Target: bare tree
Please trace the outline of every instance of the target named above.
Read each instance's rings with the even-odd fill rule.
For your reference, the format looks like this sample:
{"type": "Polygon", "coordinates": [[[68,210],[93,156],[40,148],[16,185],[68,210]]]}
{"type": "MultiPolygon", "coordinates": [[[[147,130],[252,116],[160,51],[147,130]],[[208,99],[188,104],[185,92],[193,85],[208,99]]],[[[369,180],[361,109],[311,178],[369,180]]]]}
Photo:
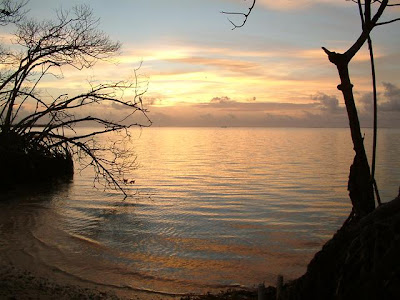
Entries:
{"type": "Polygon", "coordinates": [[[0,26],[4,26],[10,23],[14,23],[20,21],[24,16],[26,12],[23,9],[27,3],[28,1],[29,0],[20,1],[6,0],[2,0],[0,6],[0,26]]]}
{"type": "MultiPolygon", "coordinates": [[[[4,46],[0,54],[0,150],[3,156],[15,156],[15,153],[31,158],[35,156],[64,160],[72,162],[72,156],[76,153],[81,160],[86,162],[85,166],[92,166],[95,171],[95,183],[102,177],[106,185],[119,189],[126,195],[122,184],[123,172],[134,166],[133,161],[129,162],[129,150],[119,147],[121,141],[113,141],[111,145],[100,145],[96,137],[111,132],[118,132],[129,138],[128,128],[135,126],[150,126],[151,124],[142,105],[142,97],[147,90],[147,80],[141,78],[135,68],[132,79],[100,84],[89,82],[87,91],[77,95],[62,94],[50,97],[40,90],[41,83],[45,77],[54,77],[62,80],[62,70],[67,67],[79,70],[91,68],[100,60],[107,60],[119,52],[121,43],[111,41],[105,33],[97,29],[99,20],[94,17],[90,8],[84,5],[75,7],[70,11],[58,10],[55,20],[39,21],[25,18],[13,19],[17,29],[15,33],[15,44],[18,50],[6,50],[4,46]],[[105,118],[101,111],[112,109],[116,105],[122,113],[118,119],[105,118]],[[73,128],[81,124],[97,125],[92,131],[83,133],[73,128]]],[[[0,14],[14,7],[10,1],[3,1],[3,9],[0,14]]]]}
{"type": "MultiPolygon", "coordinates": [[[[376,128],[377,124],[376,117],[376,111],[377,107],[376,100],[376,84],[372,45],[370,34],[375,27],[395,22],[400,20],[400,18],[379,22],[384,12],[388,7],[400,6],[400,3],[389,2],[388,0],[350,0],[358,4],[360,14],[362,22],[362,30],[360,35],[356,41],[345,52],[341,53],[334,52],[322,47],[328,57],[329,61],[336,66],[341,83],[336,87],[342,92],[347,112],[355,155],[350,171],[348,183],[349,194],[353,207],[349,220],[355,217],[357,219],[366,215],[375,209],[374,190],[374,185],[376,190],[378,199],[378,203],[380,203],[379,195],[377,191],[374,175],[375,169],[376,143],[376,128]],[[373,82],[374,98],[374,132],[372,174],[366,154],[357,111],[354,99],[353,86],[350,79],[349,70],[349,65],[352,59],[367,41],[370,53],[373,82]]],[[[236,24],[231,21],[234,27],[233,29],[244,26],[247,21],[249,16],[256,4],[256,0],[252,0],[248,13],[241,13],[223,12],[224,14],[233,15],[241,15],[243,19],[242,23],[236,24]]]]}

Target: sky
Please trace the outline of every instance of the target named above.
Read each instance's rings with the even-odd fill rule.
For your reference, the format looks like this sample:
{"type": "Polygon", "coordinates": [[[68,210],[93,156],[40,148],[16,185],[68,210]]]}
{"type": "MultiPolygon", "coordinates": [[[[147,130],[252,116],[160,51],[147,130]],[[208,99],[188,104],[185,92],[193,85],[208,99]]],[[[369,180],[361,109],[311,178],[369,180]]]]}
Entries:
{"type": "MultiPolygon", "coordinates": [[[[121,53],[110,62],[97,64],[93,69],[83,71],[63,70],[63,80],[46,79],[40,89],[55,93],[77,93],[86,87],[88,78],[107,81],[124,79],[131,76],[134,69],[142,63],[139,73],[148,80],[149,85],[144,100],[154,126],[258,126],[311,127],[346,127],[348,123],[342,96],[336,88],[339,80],[335,66],[329,62],[321,46],[333,51],[342,52],[352,45],[360,33],[360,23],[356,3],[343,0],[258,0],[253,11],[244,27],[233,30],[229,18],[220,11],[247,12],[252,0],[112,0],[75,0],[66,2],[61,0],[31,0],[28,5],[30,16],[40,19],[53,18],[56,9],[69,9],[74,5],[87,4],[93,9],[94,15],[100,18],[99,28],[108,34],[112,40],[119,40],[122,44],[121,53]]],[[[383,127],[400,127],[400,22],[376,28],[372,36],[375,48],[379,101],[379,125],[383,127]]],[[[368,52],[365,46],[351,62],[350,71],[362,126],[372,127],[371,100],[371,83],[368,52]]],[[[400,8],[392,8],[382,17],[388,20],[400,14],[400,8]]],[[[232,16],[232,21],[241,22],[232,16]]]]}

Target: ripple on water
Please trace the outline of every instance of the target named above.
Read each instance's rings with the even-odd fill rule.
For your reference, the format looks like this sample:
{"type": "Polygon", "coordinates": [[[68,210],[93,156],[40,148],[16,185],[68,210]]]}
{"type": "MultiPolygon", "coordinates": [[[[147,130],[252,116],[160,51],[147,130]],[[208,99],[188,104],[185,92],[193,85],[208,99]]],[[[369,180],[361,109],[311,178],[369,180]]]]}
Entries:
{"type": "MultiPolygon", "coordinates": [[[[134,144],[142,167],[129,176],[137,181],[129,189],[138,193],[136,197],[123,200],[118,193],[92,189],[93,182],[84,171],[82,176],[76,175],[72,183],[44,192],[20,194],[9,201],[0,202],[0,254],[2,258],[37,269],[55,270],[58,274],[119,289],[140,289],[171,293],[217,290],[238,285],[250,286],[259,282],[274,283],[277,274],[284,274],[286,278],[293,278],[303,273],[310,258],[335,231],[349,213],[346,186],[349,166],[352,159],[352,148],[348,140],[348,130],[334,129],[237,129],[157,129],[146,131],[134,144]]],[[[398,131],[383,132],[382,153],[389,154],[378,163],[377,175],[382,179],[382,194],[386,196],[397,192],[392,179],[398,178],[400,135],[398,131]]]]}

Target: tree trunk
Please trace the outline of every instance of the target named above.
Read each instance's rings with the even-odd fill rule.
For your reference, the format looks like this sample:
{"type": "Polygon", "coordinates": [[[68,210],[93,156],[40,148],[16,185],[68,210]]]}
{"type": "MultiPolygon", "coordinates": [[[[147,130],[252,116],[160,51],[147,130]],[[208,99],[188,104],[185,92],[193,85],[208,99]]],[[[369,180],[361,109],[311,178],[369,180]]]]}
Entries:
{"type": "Polygon", "coordinates": [[[355,155],[353,163],[350,169],[348,184],[349,195],[351,200],[356,217],[362,217],[373,211],[375,208],[375,204],[373,190],[373,183],[371,180],[370,168],[366,154],[358,116],[354,100],[353,91],[353,86],[351,83],[348,68],[349,61],[345,55],[331,52],[328,55],[331,62],[335,64],[338,70],[341,82],[338,88],[343,94],[349,121],[351,136],[354,147],[355,155]]]}

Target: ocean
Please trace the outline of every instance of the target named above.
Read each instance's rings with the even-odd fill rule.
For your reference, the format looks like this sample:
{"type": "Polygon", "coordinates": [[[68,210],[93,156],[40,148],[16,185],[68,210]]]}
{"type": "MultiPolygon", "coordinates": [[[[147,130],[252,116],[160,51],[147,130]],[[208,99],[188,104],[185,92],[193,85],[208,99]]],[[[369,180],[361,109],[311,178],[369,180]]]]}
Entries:
{"type": "MultiPolygon", "coordinates": [[[[39,188],[33,192],[21,190],[8,193],[0,203],[0,258],[21,267],[77,282],[90,282],[117,290],[142,290],[168,294],[195,293],[238,287],[250,287],[262,282],[273,284],[280,273],[287,281],[303,274],[310,259],[339,228],[350,212],[351,207],[347,189],[347,180],[350,166],[354,157],[349,129],[303,128],[156,128],[132,129],[130,144],[134,150],[138,167],[128,177],[136,182],[125,186],[134,197],[125,198],[117,191],[93,188],[93,177],[89,170],[77,171],[72,181],[49,188],[39,188]]],[[[400,129],[381,129],[379,133],[376,178],[383,202],[389,201],[397,196],[400,183],[400,129]]],[[[364,129],[367,152],[371,152],[372,130],[364,129]]]]}

